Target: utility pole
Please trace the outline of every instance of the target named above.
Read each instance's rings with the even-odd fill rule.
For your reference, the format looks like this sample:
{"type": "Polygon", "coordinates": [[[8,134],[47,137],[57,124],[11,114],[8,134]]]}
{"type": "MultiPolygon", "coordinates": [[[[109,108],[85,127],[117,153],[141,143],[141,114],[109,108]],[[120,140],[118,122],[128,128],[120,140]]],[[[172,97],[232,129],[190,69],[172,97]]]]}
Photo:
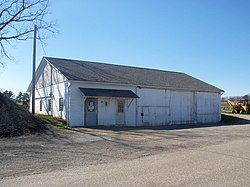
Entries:
{"type": "Polygon", "coordinates": [[[33,65],[32,80],[32,114],[35,114],[35,78],[36,62],[36,39],[37,29],[37,25],[34,25],[34,35],[33,50],[33,65]]]}

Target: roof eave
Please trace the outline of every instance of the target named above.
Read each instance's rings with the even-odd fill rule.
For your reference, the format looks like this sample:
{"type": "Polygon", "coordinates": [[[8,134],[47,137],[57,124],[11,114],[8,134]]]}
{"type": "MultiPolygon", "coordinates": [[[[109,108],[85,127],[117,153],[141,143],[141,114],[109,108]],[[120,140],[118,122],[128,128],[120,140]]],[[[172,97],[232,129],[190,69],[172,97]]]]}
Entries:
{"type": "Polygon", "coordinates": [[[121,86],[128,86],[142,88],[140,87],[146,88],[157,89],[174,90],[186,91],[201,92],[202,92],[220,93],[220,94],[225,91],[218,88],[216,89],[218,90],[206,90],[196,89],[184,88],[168,87],[152,86],[144,85],[128,84],[119,83],[107,82],[88,81],[77,80],[69,79],[67,80],[70,82],[83,83],[100,84],[112,85],[121,86]]]}

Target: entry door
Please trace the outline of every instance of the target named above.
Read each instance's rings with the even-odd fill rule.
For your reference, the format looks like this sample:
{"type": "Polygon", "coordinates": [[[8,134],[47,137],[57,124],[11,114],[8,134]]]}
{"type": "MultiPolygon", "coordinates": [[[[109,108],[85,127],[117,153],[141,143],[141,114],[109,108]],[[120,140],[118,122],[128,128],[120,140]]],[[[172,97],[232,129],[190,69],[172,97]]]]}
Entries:
{"type": "Polygon", "coordinates": [[[85,102],[85,125],[88,126],[96,126],[97,124],[97,119],[98,113],[97,108],[98,100],[93,98],[87,98],[85,102]]]}
{"type": "Polygon", "coordinates": [[[117,111],[116,124],[119,125],[125,125],[125,104],[124,100],[118,100],[117,103],[117,111]]]}

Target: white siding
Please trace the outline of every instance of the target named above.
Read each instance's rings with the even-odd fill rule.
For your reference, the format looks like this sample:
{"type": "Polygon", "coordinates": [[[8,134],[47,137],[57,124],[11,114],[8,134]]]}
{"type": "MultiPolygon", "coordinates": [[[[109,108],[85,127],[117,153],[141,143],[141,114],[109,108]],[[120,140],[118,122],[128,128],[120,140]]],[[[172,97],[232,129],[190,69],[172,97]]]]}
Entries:
{"type": "Polygon", "coordinates": [[[46,87],[38,89],[36,89],[35,95],[36,93],[35,108],[35,112],[38,114],[45,114],[52,115],[56,117],[60,117],[61,118],[66,119],[66,109],[67,103],[65,97],[66,87],[65,83],[60,83],[52,86],[53,92],[52,97],[50,97],[50,91],[51,87],[46,87]],[[63,98],[63,111],[59,111],[59,98],[63,98]],[[52,107],[51,111],[48,111],[48,99],[52,99],[52,107]],[[40,101],[42,101],[42,111],[40,111],[40,101]]]}
{"type": "Polygon", "coordinates": [[[75,84],[71,84],[69,90],[69,122],[71,127],[78,126],[83,126],[84,124],[84,97],[80,90],[78,88],[75,84]]]}
{"type": "Polygon", "coordinates": [[[138,112],[139,110],[138,120],[140,125],[161,125],[174,124],[193,123],[195,122],[194,111],[195,113],[194,92],[171,91],[167,90],[151,89],[145,89],[141,88],[143,89],[138,89],[138,95],[141,97],[138,100],[138,112]]]}
{"type": "Polygon", "coordinates": [[[115,125],[116,123],[116,100],[111,98],[100,98],[98,101],[98,124],[101,125],[115,125]],[[107,102],[107,106],[105,106],[105,102],[107,102]]]}
{"type": "Polygon", "coordinates": [[[198,92],[197,95],[197,117],[198,123],[205,123],[212,122],[216,122],[221,120],[220,103],[220,94],[218,93],[212,93],[198,92]]]}
{"type": "Polygon", "coordinates": [[[169,104],[166,100],[168,97],[169,93],[164,90],[154,89],[150,89],[140,88],[142,89],[138,89],[138,96],[140,97],[138,100],[138,125],[164,125],[168,122],[169,104]]]}
{"type": "Polygon", "coordinates": [[[49,64],[43,61],[42,63],[45,63],[45,66],[43,70],[40,75],[36,84],[36,88],[40,89],[38,88],[48,87],[52,84],[53,85],[67,81],[66,80],[66,78],[58,71],[52,66],[49,64]]]}
{"type": "MultiPolygon", "coordinates": [[[[117,89],[131,90],[139,96],[139,99],[128,99],[125,103],[126,107],[125,114],[125,125],[131,126],[160,125],[182,124],[191,123],[199,123],[216,122],[220,121],[220,94],[214,93],[180,91],[176,91],[160,89],[138,88],[134,87],[116,86],[98,84],[76,83],[72,83],[70,89],[70,126],[84,126],[84,96],[79,89],[79,87],[92,88],[117,89]]],[[[116,123],[117,98],[100,98],[98,100],[98,125],[115,125],[116,123]],[[106,101],[109,106],[104,106],[106,101]]]]}
{"type": "Polygon", "coordinates": [[[170,104],[170,116],[171,120],[170,123],[173,124],[177,124],[194,123],[194,114],[195,106],[193,92],[183,92],[171,91],[170,104]]]}
{"type": "MultiPolygon", "coordinates": [[[[66,95],[67,89],[67,83],[68,85],[66,78],[58,71],[50,65],[46,63],[43,70],[40,75],[36,84],[35,89],[36,87],[35,94],[35,113],[40,114],[44,114],[53,115],[53,116],[62,118],[66,120],[67,94],[66,95]],[[59,98],[63,98],[63,111],[59,111],[59,98]],[[52,107],[51,111],[48,111],[48,99],[52,99],[52,107]],[[42,101],[42,111],[40,111],[40,101],[42,101]]],[[[30,106],[30,111],[32,107],[33,106],[30,106]]]]}

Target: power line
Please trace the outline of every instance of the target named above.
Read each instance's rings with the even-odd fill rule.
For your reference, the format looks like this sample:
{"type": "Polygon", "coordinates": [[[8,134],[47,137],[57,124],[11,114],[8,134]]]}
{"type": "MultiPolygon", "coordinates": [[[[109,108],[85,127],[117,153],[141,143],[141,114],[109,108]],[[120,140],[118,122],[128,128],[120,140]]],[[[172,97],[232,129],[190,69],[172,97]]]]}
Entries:
{"type": "Polygon", "coordinates": [[[39,31],[38,34],[38,35],[40,39],[39,40],[41,44],[41,46],[45,56],[47,57],[47,54],[44,47],[44,42],[42,42],[39,31]]]}

